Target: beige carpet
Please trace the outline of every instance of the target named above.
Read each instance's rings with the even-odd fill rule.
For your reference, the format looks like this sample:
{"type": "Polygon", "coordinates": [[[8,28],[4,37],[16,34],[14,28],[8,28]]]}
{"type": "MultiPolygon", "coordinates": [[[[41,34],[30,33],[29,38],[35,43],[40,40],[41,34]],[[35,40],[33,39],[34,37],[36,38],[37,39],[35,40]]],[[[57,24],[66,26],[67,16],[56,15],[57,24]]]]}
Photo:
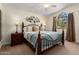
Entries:
{"type": "MultiPolygon", "coordinates": [[[[65,41],[65,46],[59,45],[56,46],[49,50],[42,54],[47,55],[74,55],[79,54],[79,44],[69,42],[65,41]]],[[[0,55],[7,55],[5,54],[12,55],[18,55],[16,54],[21,55],[34,55],[34,52],[24,43],[22,44],[20,44],[12,47],[10,46],[6,46],[1,48],[0,51],[0,55]]]]}

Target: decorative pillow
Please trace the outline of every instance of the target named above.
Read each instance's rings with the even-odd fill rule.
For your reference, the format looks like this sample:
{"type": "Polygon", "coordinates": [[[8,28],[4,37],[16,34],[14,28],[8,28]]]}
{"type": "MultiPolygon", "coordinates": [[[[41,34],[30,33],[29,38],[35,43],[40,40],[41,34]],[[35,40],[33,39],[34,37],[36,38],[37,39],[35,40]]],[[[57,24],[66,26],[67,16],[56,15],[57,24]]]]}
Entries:
{"type": "Polygon", "coordinates": [[[39,31],[39,26],[33,26],[35,27],[31,26],[26,26],[28,27],[24,27],[24,32],[35,32],[39,31]]]}
{"type": "Polygon", "coordinates": [[[35,26],[34,29],[35,31],[39,31],[39,26],[35,26]]]}

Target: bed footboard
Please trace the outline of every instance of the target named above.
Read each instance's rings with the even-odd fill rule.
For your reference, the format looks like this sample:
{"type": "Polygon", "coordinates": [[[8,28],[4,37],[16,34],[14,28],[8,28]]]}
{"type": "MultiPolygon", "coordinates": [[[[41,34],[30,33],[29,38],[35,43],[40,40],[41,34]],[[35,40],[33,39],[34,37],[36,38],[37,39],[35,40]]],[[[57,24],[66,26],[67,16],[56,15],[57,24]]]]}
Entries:
{"type": "MultiPolygon", "coordinates": [[[[42,54],[43,50],[42,52],[42,41],[40,32],[39,30],[38,37],[37,42],[38,42],[37,46],[38,44],[37,49],[37,53],[38,55],[42,54]]],[[[61,42],[63,46],[64,44],[64,30],[62,30],[62,39],[61,42]]],[[[51,41],[50,45],[46,45],[46,46],[50,46],[51,44],[52,46],[50,47],[48,47],[44,50],[46,50],[52,47],[53,46],[52,44],[52,43],[51,41]]]]}

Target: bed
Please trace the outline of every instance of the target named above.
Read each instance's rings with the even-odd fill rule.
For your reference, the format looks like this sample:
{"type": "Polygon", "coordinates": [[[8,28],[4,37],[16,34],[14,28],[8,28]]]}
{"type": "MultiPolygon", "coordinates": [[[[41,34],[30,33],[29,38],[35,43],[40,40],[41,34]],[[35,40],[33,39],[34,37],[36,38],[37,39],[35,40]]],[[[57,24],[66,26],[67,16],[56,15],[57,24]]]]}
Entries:
{"type": "Polygon", "coordinates": [[[28,43],[29,47],[33,48],[32,49],[35,53],[36,54],[41,54],[45,51],[57,44],[61,44],[61,42],[63,46],[64,44],[64,30],[62,30],[62,33],[58,32],[46,31],[40,31],[40,26],[36,25],[34,25],[39,27],[39,31],[35,31],[33,26],[32,31],[28,32],[29,31],[24,31],[25,26],[26,27],[29,28],[27,27],[31,25],[24,26],[24,23],[22,21],[22,30],[23,36],[26,42],[28,43]]]}

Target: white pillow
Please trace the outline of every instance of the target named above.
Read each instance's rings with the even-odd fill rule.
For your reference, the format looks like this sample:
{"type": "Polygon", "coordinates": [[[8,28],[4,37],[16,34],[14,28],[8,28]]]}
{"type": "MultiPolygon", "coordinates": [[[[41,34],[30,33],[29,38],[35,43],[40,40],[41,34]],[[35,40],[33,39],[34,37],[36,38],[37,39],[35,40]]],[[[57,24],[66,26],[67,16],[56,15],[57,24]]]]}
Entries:
{"type": "Polygon", "coordinates": [[[29,27],[24,27],[24,32],[32,32],[32,26],[27,26],[29,27]]]}
{"type": "Polygon", "coordinates": [[[24,32],[36,32],[39,31],[39,26],[34,26],[34,30],[35,31],[32,31],[33,27],[33,26],[26,26],[28,27],[24,27],[24,32]]]}

